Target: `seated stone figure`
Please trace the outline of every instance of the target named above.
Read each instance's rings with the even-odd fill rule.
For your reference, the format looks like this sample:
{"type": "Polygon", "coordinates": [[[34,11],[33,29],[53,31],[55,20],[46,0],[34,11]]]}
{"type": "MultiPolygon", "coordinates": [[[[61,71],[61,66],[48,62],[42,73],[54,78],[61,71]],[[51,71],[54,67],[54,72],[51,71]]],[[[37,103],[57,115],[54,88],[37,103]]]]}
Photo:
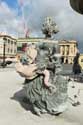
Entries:
{"type": "Polygon", "coordinates": [[[31,70],[32,74],[31,78],[27,77],[26,84],[25,83],[24,87],[26,94],[26,96],[29,101],[32,105],[34,110],[37,115],[41,115],[41,113],[43,113],[47,112],[51,114],[57,114],[61,113],[66,110],[67,106],[67,85],[68,81],[63,78],[60,74],[61,68],[60,62],[57,60],[55,52],[54,45],[49,43],[46,43],[42,42],[41,44],[37,46],[37,54],[36,59],[32,62],[34,63],[29,64],[27,70],[27,74],[29,74],[29,70],[31,70]],[[31,65],[35,65],[36,66],[35,68],[31,67],[31,65]],[[36,75],[33,77],[32,77],[33,75],[33,71],[36,75]],[[48,82],[45,84],[46,77],[47,77],[48,77],[46,82],[48,82]],[[50,83],[53,86],[49,86],[50,83]],[[52,91],[49,91],[50,90],[52,91]]]}

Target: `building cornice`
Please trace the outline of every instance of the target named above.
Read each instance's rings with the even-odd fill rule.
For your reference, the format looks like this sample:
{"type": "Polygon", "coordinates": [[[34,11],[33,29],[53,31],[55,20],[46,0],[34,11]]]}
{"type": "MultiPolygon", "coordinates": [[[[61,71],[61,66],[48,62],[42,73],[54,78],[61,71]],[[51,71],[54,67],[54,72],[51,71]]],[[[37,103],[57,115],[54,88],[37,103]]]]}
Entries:
{"type": "Polygon", "coordinates": [[[60,42],[59,40],[59,45],[66,44],[77,44],[77,41],[73,40],[61,40],[60,42]]]}
{"type": "Polygon", "coordinates": [[[6,39],[6,37],[14,40],[18,40],[17,39],[12,37],[8,35],[0,35],[0,39],[1,38],[5,37],[6,39]]]}

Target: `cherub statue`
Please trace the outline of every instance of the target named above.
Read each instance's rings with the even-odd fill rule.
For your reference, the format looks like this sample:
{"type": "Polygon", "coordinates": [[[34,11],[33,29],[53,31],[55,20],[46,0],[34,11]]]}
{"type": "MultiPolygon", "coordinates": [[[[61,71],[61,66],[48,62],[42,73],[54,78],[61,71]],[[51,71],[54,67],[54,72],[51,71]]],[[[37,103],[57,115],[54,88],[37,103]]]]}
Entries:
{"type": "Polygon", "coordinates": [[[45,63],[41,64],[41,63],[43,60],[47,60],[46,59],[42,59],[42,57],[40,53],[38,57],[37,53],[38,55],[38,52],[35,45],[31,44],[28,48],[27,46],[26,53],[25,57],[24,55],[23,55],[20,60],[21,62],[19,66],[20,66],[21,71],[18,70],[18,65],[17,67],[18,73],[21,73],[19,74],[27,79],[27,76],[29,80],[30,79],[37,77],[37,75],[43,75],[44,77],[44,82],[45,86],[49,87],[47,88],[54,87],[52,88],[56,89],[54,85],[50,83],[50,72],[49,71],[44,64],[45,63]],[[34,69],[32,76],[30,72],[29,72],[29,76],[28,74],[27,71],[29,71],[29,67],[32,66],[32,69],[34,69]],[[23,76],[23,70],[25,73],[23,76]],[[38,61],[38,59],[39,57],[40,59],[39,60],[41,61],[38,61]],[[29,77],[30,74],[31,76],[29,77]],[[26,77],[25,75],[26,73],[26,77]],[[24,67],[24,70],[23,69],[24,67]]]}

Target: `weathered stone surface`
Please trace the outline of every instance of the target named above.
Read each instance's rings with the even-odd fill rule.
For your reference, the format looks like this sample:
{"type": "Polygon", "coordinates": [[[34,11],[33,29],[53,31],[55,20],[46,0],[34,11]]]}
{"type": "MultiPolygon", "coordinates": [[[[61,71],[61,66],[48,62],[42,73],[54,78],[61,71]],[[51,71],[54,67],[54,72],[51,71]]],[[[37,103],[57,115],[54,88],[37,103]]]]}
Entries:
{"type": "Polygon", "coordinates": [[[29,100],[32,105],[35,112],[39,115],[42,113],[47,112],[52,113],[50,114],[55,114],[62,113],[67,108],[67,104],[66,106],[68,96],[67,95],[67,89],[68,81],[61,76],[60,74],[61,70],[61,66],[59,58],[61,57],[59,55],[58,57],[55,53],[54,49],[54,45],[46,43],[42,43],[39,47],[38,45],[38,54],[36,58],[36,63],[35,61],[36,65],[37,63],[38,69],[47,68],[50,73],[50,80],[49,80],[51,84],[53,84],[56,88],[56,92],[53,87],[46,87],[44,83],[44,76],[41,74],[40,74],[33,79],[29,80],[31,79],[26,80],[26,85],[24,87],[26,92],[26,96],[28,100],[29,100]]]}

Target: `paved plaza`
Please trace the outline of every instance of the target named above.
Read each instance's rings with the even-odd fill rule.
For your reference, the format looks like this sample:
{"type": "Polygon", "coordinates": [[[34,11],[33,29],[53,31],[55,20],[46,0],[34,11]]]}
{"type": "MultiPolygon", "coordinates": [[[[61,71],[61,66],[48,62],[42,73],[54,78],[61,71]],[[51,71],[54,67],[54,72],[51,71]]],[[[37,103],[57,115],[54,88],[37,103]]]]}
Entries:
{"type": "Polygon", "coordinates": [[[80,91],[80,95],[79,100],[81,104],[76,107],[72,106],[71,103],[71,99],[68,107],[68,108],[64,113],[58,116],[54,116],[49,114],[45,114],[40,117],[35,115],[31,110],[31,109],[30,105],[28,105],[23,101],[24,93],[22,89],[23,87],[24,78],[21,78],[15,71],[13,67],[13,69],[9,68],[4,68],[6,69],[0,69],[0,125],[83,125],[83,99],[82,101],[83,94],[82,90],[83,86],[81,82],[81,84],[79,83],[73,83],[74,84],[76,85],[76,87],[73,91],[73,88],[70,86],[72,85],[71,81],[69,84],[69,88],[68,92],[70,97],[73,98],[73,95],[78,92],[78,88],[80,91]]]}

